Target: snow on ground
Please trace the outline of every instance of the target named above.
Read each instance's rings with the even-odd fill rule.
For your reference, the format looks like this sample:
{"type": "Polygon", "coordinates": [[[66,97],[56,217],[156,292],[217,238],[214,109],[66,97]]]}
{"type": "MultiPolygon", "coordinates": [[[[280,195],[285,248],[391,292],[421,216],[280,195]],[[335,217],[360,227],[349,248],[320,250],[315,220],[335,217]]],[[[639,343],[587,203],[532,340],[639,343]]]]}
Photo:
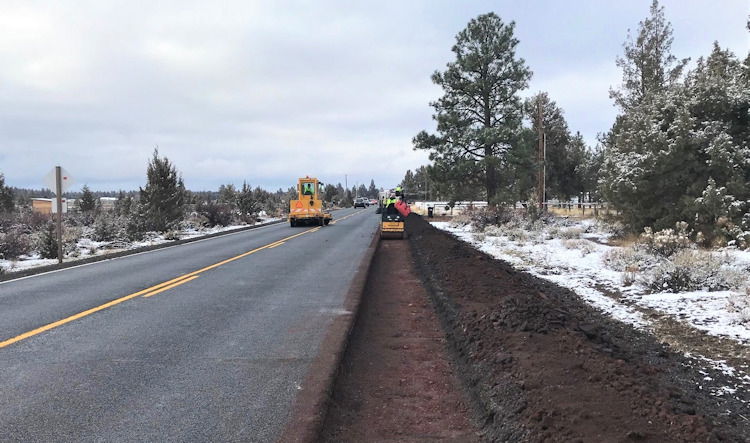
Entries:
{"type": "MultiPolygon", "coordinates": [[[[81,238],[77,244],[77,256],[73,257],[69,256],[65,258],[66,262],[74,261],[93,256],[98,256],[123,251],[172,242],[176,239],[168,239],[162,234],[153,232],[146,235],[147,239],[142,241],[124,243],[119,241],[109,242],[98,242],[88,238],[81,238]]],[[[6,260],[0,259],[0,267],[7,272],[15,272],[58,263],[57,259],[43,259],[37,254],[23,256],[16,260],[6,260]]],[[[177,236],[179,240],[189,239],[249,227],[248,223],[241,225],[218,226],[210,228],[188,229],[178,232],[177,236]]],[[[279,220],[279,218],[263,218],[255,225],[279,220]]]]}
{"type": "MultiPolygon", "coordinates": [[[[580,239],[551,238],[550,233],[544,231],[505,232],[513,235],[512,239],[501,230],[486,229],[483,233],[473,232],[471,225],[456,225],[449,222],[431,222],[435,227],[448,232],[491,256],[508,262],[517,268],[572,290],[593,306],[616,319],[642,329],[653,330],[652,318],[642,313],[657,312],[718,337],[731,339],[741,346],[750,346],[750,322],[731,309],[730,300],[735,295],[730,291],[700,291],[677,293],[653,293],[637,283],[625,284],[624,273],[609,269],[605,264],[604,255],[618,247],[608,244],[610,234],[596,231],[595,220],[579,220],[567,225],[566,229],[580,230],[580,239]]],[[[747,390],[750,386],[750,366],[741,363],[735,368],[719,357],[711,358],[699,353],[686,352],[686,356],[693,358],[702,366],[712,368],[733,377],[736,381],[730,386],[709,387],[711,380],[704,379],[714,396],[735,395],[738,389],[747,390]]],[[[750,251],[724,250],[733,260],[738,269],[750,270],[750,251]]]]}
{"type": "MultiPolygon", "coordinates": [[[[528,238],[512,240],[505,235],[478,234],[473,232],[470,225],[456,226],[448,222],[432,222],[435,227],[447,231],[492,256],[506,261],[520,269],[573,290],[589,303],[617,319],[638,327],[646,327],[649,322],[645,320],[637,308],[641,307],[658,311],[713,335],[734,339],[744,344],[750,344],[750,324],[743,324],[739,314],[728,309],[729,300],[733,293],[729,291],[701,291],[681,293],[651,293],[645,288],[637,284],[627,285],[623,283],[624,273],[607,268],[604,259],[605,254],[618,247],[605,244],[609,235],[605,233],[590,232],[581,234],[581,239],[552,239],[544,232],[528,232],[528,238]]],[[[744,251],[726,250],[740,269],[750,267],[750,253],[744,251]]],[[[591,220],[581,220],[566,229],[578,229],[591,232],[595,222],[591,220]]]]}

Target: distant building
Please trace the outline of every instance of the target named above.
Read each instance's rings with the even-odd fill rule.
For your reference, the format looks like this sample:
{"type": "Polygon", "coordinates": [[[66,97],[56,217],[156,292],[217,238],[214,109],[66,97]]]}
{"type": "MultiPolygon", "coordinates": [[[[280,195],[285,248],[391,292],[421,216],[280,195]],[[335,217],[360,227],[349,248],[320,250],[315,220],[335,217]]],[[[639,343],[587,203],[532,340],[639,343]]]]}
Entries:
{"type": "Polygon", "coordinates": [[[115,205],[118,199],[115,197],[100,197],[99,200],[101,210],[106,211],[112,211],[115,209],[115,205]]]}
{"type": "MultiPolygon", "coordinates": [[[[52,214],[57,213],[57,208],[56,199],[38,198],[31,198],[32,206],[32,211],[36,213],[45,214],[52,214]]],[[[63,198],[62,201],[62,212],[66,213],[68,209],[68,203],[67,199],[63,198]]]]}

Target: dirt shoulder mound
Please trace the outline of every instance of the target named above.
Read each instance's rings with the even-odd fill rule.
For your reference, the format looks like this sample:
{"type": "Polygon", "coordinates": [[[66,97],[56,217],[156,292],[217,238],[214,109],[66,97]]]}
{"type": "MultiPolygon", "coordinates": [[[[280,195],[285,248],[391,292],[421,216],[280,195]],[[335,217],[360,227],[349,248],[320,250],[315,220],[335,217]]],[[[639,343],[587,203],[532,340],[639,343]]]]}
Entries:
{"type": "MultiPolygon", "coordinates": [[[[747,441],[750,437],[750,427],[746,417],[747,404],[730,396],[716,397],[702,388],[703,375],[693,369],[693,361],[673,352],[649,335],[602,315],[569,290],[514,269],[510,264],[494,259],[430,225],[419,216],[410,216],[407,223],[411,246],[420,273],[431,293],[459,362],[464,367],[463,378],[485,416],[484,435],[490,441],[642,441],[665,442],[704,441],[747,441]]],[[[717,381],[726,376],[714,370],[707,375],[717,381]]]]}

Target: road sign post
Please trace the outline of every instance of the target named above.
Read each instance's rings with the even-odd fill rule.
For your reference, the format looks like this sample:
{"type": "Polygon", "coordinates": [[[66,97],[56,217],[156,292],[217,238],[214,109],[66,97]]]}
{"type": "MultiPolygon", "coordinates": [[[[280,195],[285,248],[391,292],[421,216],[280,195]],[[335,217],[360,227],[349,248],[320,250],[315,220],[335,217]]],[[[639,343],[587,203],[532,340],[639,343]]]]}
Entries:
{"type": "Polygon", "coordinates": [[[50,171],[44,178],[45,182],[48,186],[56,195],[56,214],[57,248],[58,262],[63,263],[62,227],[62,212],[63,208],[62,201],[62,194],[73,182],[73,181],[69,173],[60,166],[56,166],[53,171],[50,171]]]}
{"type": "Polygon", "coordinates": [[[56,194],[57,216],[57,254],[59,263],[63,263],[62,225],[62,174],[60,166],[56,166],[55,169],[56,194]]]}

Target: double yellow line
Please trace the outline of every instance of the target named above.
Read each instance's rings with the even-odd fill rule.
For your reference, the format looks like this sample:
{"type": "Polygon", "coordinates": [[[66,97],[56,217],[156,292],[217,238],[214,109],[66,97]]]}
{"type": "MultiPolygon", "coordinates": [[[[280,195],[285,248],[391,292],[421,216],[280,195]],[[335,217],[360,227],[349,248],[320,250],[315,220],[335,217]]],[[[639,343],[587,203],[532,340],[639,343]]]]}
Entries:
{"type": "Polygon", "coordinates": [[[236,256],[158,284],[131,294],[121,297],[106,303],[37,328],[1,342],[0,343],[0,349],[28,338],[42,333],[103,310],[139,296],[149,297],[168,290],[198,278],[199,274],[255,253],[264,249],[272,248],[280,245],[289,240],[311,232],[315,232],[321,228],[317,227],[276,241],[236,256]]]}
{"type": "MultiPolygon", "coordinates": [[[[305,234],[318,231],[321,227],[316,227],[268,244],[236,256],[211,265],[131,294],[119,298],[106,303],[40,327],[1,342],[0,343],[0,349],[28,338],[42,333],[103,310],[119,304],[123,302],[139,296],[150,297],[178,286],[198,278],[200,274],[223,265],[250,255],[265,249],[269,249],[274,248],[283,244],[287,241],[305,234]]],[[[359,211],[346,216],[331,222],[330,224],[335,224],[348,218],[366,211],[359,211]]]]}

